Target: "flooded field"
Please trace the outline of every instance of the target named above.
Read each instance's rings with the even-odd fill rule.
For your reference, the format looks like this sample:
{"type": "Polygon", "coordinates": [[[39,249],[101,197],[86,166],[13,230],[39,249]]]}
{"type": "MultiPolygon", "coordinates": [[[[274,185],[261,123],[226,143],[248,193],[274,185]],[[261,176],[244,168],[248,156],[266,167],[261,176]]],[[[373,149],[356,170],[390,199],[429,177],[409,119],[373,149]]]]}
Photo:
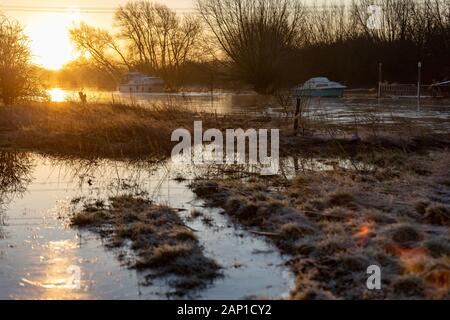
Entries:
{"type": "Polygon", "coordinates": [[[313,119],[322,120],[326,120],[337,123],[350,123],[367,124],[407,122],[410,121],[418,125],[426,126],[440,132],[448,132],[450,129],[450,101],[445,99],[422,99],[419,105],[417,99],[381,99],[362,97],[348,97],[343,99],[336,99],[314,100],[307,103],[307,115],[313,119]]]}
{"type": "MultiPolygon", "coordinates": [[[[266,107],[264,101],[268,101],[265,97],[249,92],[238,93],[218,92],[191,92],[169,93],[144,93],[134,94],[123,93],[116,91],[112,92],[100,91],[86,91],[88,103],[107,103],[114,102],[118,103],[137,104],[143,106],[149,106],[155,104],[178,104],[192,108],[200,112],[210,112],[225,113],[238,112],[249,108],[254,111],[261,107],[266,107]]],[[[79,101],[78,91],[66,90],[56,88],[48,91],[52,102],[79,101]]]]}
{"type": "Polygon", "coordinates": [[[158,299],[177,298],[168,284],[170,277],[148,281],[146,272],[139,272],[128,268],[119,262],[118,251],[106,248],[102,238],[88,231],[80,231],[69,226],[69,218],[81,199],[102,199],[123,194],[145,194],[156,202],[176,208],[187,226],[193,229],[205,251],[206,255],[216,260],[222,268],[222,275],[204,290],[193,292],[190,298],[209,299],[235,299],[253,297],[268,297],[279,298],[287,295],[293,285],[293,275],[284,264],[286,259],[266,240],[237,227],[218,209],[204,208],[202,201],[197,200],[186,184],[199,173],[193,168],[178,168],[170,163],[154,164],[145,162],[129,163],[114,161],[91,162],[80,160],[60,160],[29,153],[8,153],[2,152],[0,158],[1,182],[0,221],[0,299],[158,299]],[[81,272],[80,290],[72,287],[74,272],[81,272]],[[191,219],[192,209],[200,211],[208,219],[191,219]],[[188,180],[180,179],[181,175],[188,180]]]}
{"type": "MultiPolygon", "coordinates": [[[[198,198],[188,186],[199,177],[220,180],[225,172],[213,167],[191,166],[178,166],[172,162],[95,160],[89,161],[76,158],[58,158],[30,152],[11,152],[21,148],[6,145],[0,156],[0,299],[180,299],[170,284],[174,276],[150,278],[148,272],[129,268],[124,261],[123,254],[133,256],[133,250],[110,248],[106,239],[97,233],[71,226],[70,219],[83,203],[91,201],[103,201],[123,195],[145,196],[158,204],[167,205],[175,210],[186,226],[194,231],[206,257],[214,259],[220,267],[221,276],[209,283],[206,288],[192,291],[181,298],[215,299],[234,299],[258,297],[278,298],[289,297],[296,285],[291,262],[295,251],[287,250],[297,245],[288,237],[276,240],[259,236],[264,233],[294,235],[302,231],[291,223],[291,213],[298,209],[288,208],[288,202],[300,206],[306,205],[309,212],[325,210],[325,217],[335,218],[336,213],[327,207],[320,209],[320,204],[334,194],[333,188],[340,190],[345,180],[353,188],[355,183],[350,176],[361,177],[358,183],[364,183],[361,190],[379,191],[381,197],[394,192],[385,190],[384,179],[393,179],[406,169],[400,168],[391,172],[392,163],[402,163],[410,159],[408,175],[415,174],[408,186],[434,184],[434,177],[422,176],[421,158],[411,159],[404,154],[384,151],[361,160],[345,158],[345,152],[330,154],[326,148],[317,153],[293,154],[280,160],[280,175],[273,180],[253,181],[259,168],[248,168],[254,175],[240,175],[240,171],[229,170],[233,181],[225,187],[240,193],[246,186],[251,197],[260,190],[265,192],[254,195],[267,217],[275,216],[272,225],[264,225],[265,221],[250,226],[238,220],[223,209],[226,203],[210,206],[207,197],[198,198]],[[318,197],[314,203],[301,202],[303,191],[310,192],[318,197]],[[283,206],[276,206],[289,222],[283,224],[272,205],[285,200],[283,206]],[[304,189],[302,174],[318,181],[304,189]],[[350,178],[342,181],[332,176],[339,173],[350,178]],[[79,287],[73,288],[74,279],[80,275],[79,287]],[[379,180],[375,190],[371,182],[372,176],[379,180]],[[201,213],[196,217],[192,214],[194,210],[201,213]],[[299,184],[291,188],[289,181],[299,184]],[[286,252],[292,255],[283,255],[279,252],[286,252]]],[[[382,100],[356,96],[340,99],[308,100],[303,114],[314,119],[347,124],[402,123],[402,130],[409,120],[416,125],[428,127],[434,131],[449,132],[450,107],[447,100],[423,100],[419,107],[414,100],[382,100]]],[[[286,112],[274,99],[248,93],[243,94],[217,93],[211,96],[206,93],[150,95],[139,97],[141,104],[181,102],[216,113],[251,113],[276,118],[286,116],[286,125],[291,127],[286,112]]],[[[356,207],[373,202],[357,191],[352,189],[342,196],[350,202],[351,208],[342,212],[351,217],[356,207]]],[[[346,240],[347,232],[336,223],[323,222],[317,229],[323,228],[324,233],[313,233],[318,239],[329,232],[342,232],[342,239],[346,240]]],[[[115,93],[88,93],[89,101],[118,101],[115,93]]],[[[70,99],[70,93],[62,90],[51,92],[56,102],[70,99]]],[[[356,230],[367,223],[366,216],[356,216],[350,227],[356,230]]],[[[395,223],[417,223],[414,217],[404,217],[400,214],[395,223]]],[[[136,137],[125,135],[109,145],[119,145],[136,137]]],[[[69,125],[62,125],[61,131],[35,129],[34,139],[39,132],[64,132],[69,125]]],[[[380,228],[380,238],[391,229],[384,221],[380,228]]],[[[92,142],[92,127],[86,127],[86,141],[92,142]]],[[[420,192],[434,201],[441,199],[434,195],[428,197],[431,188],[420,192]]],[[[66,117],[64,123],[81,122],[79,117],[66,117]]],[[[71,110],[76,115],[85,112],[75,104],[71,110]]],[[[153,123],[142,118],[142,128],[148,129],[153,123]]],[[[320,255],[329,256],[325,249],[320,246],[315,249],[320,255]]],[[[68,147],[71,137],[58,144],[59,148],[68,147]]],[[[100,135],[97,142],[102,146],[106,140],[100,135]]],[[[425,234],[428,229],[420,225],[416,228],[425,234]]],[[[244,209],[249,199],[240,197],[244,209]]],[[[396,204],[390,200],[382,199],[390,207],[396,204]]],[[[386,213],[385,221],[392,221],[391,213],[386,213]]],[[[127,133],[129,121],[121,124],[127,133]]],[[[412,202],[401,198],[401,204],[412,202]]],[[[162,120],[158,118],[155,122],[161,126],[162,120]]],[[[62,106],[55,103],[51,108],[62,106]]],[[[88,124],[99,122],[88,120],[88,124]]]]}
{"type": "MultiPolygon", "coordinates": [[[[413,98],[385,99],[379,100],[370,95],[356,95],[349,92],[343,99],[327,98],[315,98],[305,102],[304,111],[306,116],[316,120],[324,120],[339,123],[349,124],[356,123],[362,124],[375,123],[395,123],[399,121],[413,121],[418,124],[430,127],[437,131],[444,132],[450,130],[450,99],[421,99],[420,104],[413,98]]],[[[292,112],[295,104],[293,99],[288,107],[282,107],[275,97],[269,96],[264,96],[251,92],[236,93],[224,92],[149,93],[137,94],[128,94],[117,92],[87,91],[88,102],[114,102],[135,103],[143,106],[155,104],[167,104],[174,103],[189,107],[201,112],[208,112],[222,114],[236,113],[263,114],[275,117],[286,116],[286,112],[292,112]]],[[[78,93],[74,91],[58,89],[51,89],[49,93],[53,102],[72,101],[79,101],[78,93]]]]}
{"type": "MultiPolygon", "coordinates": [[[[54,103],[50,107],[55,109],[36,110],[34,123],[41,124],[52,118],[53,123],[43,127],[32,127],[33,131],[4,127],[17,139],[17,130],[24,131],[22,144],[5,144],[0,159],[0,299],[222,299],[303,297],[304,291],[297,284],[303,274],[291,264],[299,246],[306,250],[303,257],[310,258],[308,249],[315,252],[319,258],[328,257],[326,235],[330,232],[339,236],[336,241],[343,245],[350,243],[351,254],[359,254],[359,230],[368,224],[372,226],[371,217],[381,217],[379,225],[372,230],[380,241],[390,240],[390,228],[402,228],[402,224],[412,224],[423,236],[418,250],[435,240],[428,225],[413,215],[406,215],[402,212],[413,212],[416,199],[426,199],[426,209],[432,214],[448,203],[448,199],[435,194],[433,190],[442,191],[449,183],[437,181],[435,177],[443,177],[438,168],[447,168],[445,155],[408,154],[402,149],[377,149],[368,137],[357,151],[349,142],[341,141],[348,152],[318,137],[282,137],[294,152],[281,159],[279,176],[258,180],[258,167],[246,169],[245,175],[239,170],[189,165],[181,166],[169,161],[157,162],[149,160],[122,161],[102,160],[89,161],[77,158],[94,154],[101,158],[95,146],[103,146],[106,138],[109,143],[105,147],[122,146],[131,140],[142,147],[164,135],[149,134],[147,140],[141,138],[151,129],[162,133],[161,123],[174,122],[173,112],[166,118],[152,118],[147,122],[137,122],[141,115],[117,126],[110,126],[118,117],[106,117],[113,107],[106,105],[66,105],[54,103]],[[220,267],[220,276],[200,289],[181,295],[174,289],[175,276],[149,277],[149,270],[139,271],[125,262],[135,254],[131,242],[120,248],[112,248],[103,234],[71,226],[71,218],[85,203],[108,200],[125,195],[141,196],[174,209],[184,225],[194,233],[206,257],[214,260],[220,267]],[[44,146],[58,146],[53,155],[66,154],[64,158],[43,155],[42,146],[24,147],[31,138],[43,133],[40,139],[46,142],[52,132],[57,139],[48,141],[44,146]],[[208,194],[215,189],[207,186],[203,195],[188,187],[200,177],[224,187],[227,193],[208,194]],[[86,152],[70,156],[57,148],[75,149],[86,152]],[[233,211],[228,200],[232,195],[241,209],[233,211]],[[67,131],[74,124],[87,124],[75,137],[76,127],[67,131]],[[245,212],[258,211],[254,220],[245,218],[245,212]],[[88,125],[98,126],[100,117],[105,123],[102,130],[88,125]],[[352,219],[343,222],[338,218],[341,214],[352,219]],[[86,149],[69,142],[86,143],[86,149]],[[13,152],[9,150],[34,150],[38,152],[13,152]],[[75,289],[72,283],[79,277],[81,281],[75,289]],[[434,166],[436,170],[430,172],[421,169],[434,166]],[[92,131],[98,134],[97,141],[92,140],[92,131]],[[408,198],[414,191],[420,194],[412,199],[408,198]],[[57,108],[68,106],[65,114],[57,108]],[[402,199],[397,202],[392,200],[395,194],[402,199]],[[334,207],[333,196],[339,199],[334,207]],[[377,201],[373,201],[373,193],[377,194],[377,201]],[[47,118],[47,110],[54,112],[47,118]],[[418,186],[432,186],[417,190],[418,186]]],[[[367,124],[388,123],[401,123],[400,128],[407,132],[408,121],[415,124],[410,131],[425,126],[437,132],[449,132],[450,107],[447,100],[423,100],[420,106],[413,100],[378,100],[367,97],[350,96],[343,99],[308,100],[303,114],[315,120],[318,128],[322,121],[343,124],[367,124]]],[[[140,96],[138,104],[167,103],[180,103],[210,112],[253,114],[258,124],[291,126],[290,112],[277,104],[276,99],[253,94],[207,93],[140,96]]],[[[119,101],[115,93],[88,93],[88,101],[106,102],[119,101]]],[[[61,91],[51,92],[55,102],[76,99],[76,93],[61,91]]],[[[129,109],[118,110],[128,117],[138,108],[128,105],[129,109]]],[[[136,150],[118,148],[122,155],[133,157],[127,152],[136,150]]],[[[309,270],[324,267],[318,259],[309,270]]],[[[239,117],[234,127],[240,126],[247,116],[239,117]]],[[[362,253],[365,260],[373,260],[372,256],[362,253]]],[[[319,279],[320,284],[327,288],[328,282],[319,279]]],[[[385,297],[395,297],[396,293],[388,293],[385,297]]],[[[399,259],[394,251],[391,259],[399,259]]],[[[28,116],[29,108],[21,111],[28,116]]],[[[5,116],[17,115],[8,111],[5,116]]]]}

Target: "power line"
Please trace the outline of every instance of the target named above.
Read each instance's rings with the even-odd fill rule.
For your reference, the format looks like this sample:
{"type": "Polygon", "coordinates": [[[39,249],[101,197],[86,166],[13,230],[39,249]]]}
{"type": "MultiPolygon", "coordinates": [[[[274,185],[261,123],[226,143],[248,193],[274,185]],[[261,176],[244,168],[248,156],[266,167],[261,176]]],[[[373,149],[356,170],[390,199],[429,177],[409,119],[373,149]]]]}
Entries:
{"type": "MultiPolygon", "coordinates": [[[[0,5],[0,10],[4,11],[8,11],[29,12],[56,13],[65,13],[69,12],[84,13],[101,13],[108,14],[116,12],[118,7],[62,7],[28,6],[4,6],[0,5]]],[[[195,8],[172,8],[170,9],[179,12],[185,12],[187,13],[191,12],[195,12],[195,8]]]]}
{"type": "MultiPolygon", "coordinates": [[[[97,14],[112,14],[116,12],[119,6],[115,7],[87,7],[69,6],[65,7],[61,6],[10,6],[0,5],[0,11],[11,12],[21,12],[44,13],[74,13],[97,14]]],[[[336,9],[349,8],[350,6],[349,4],[340,4],[310,5],[306,5],[305,8],[307,10],[317,10],[336,9]]],[[[178,7],[174,8],[169,8],[175,12],[184,13],[195,13],[198,11],[192,7],[189,8],[178,7]]],[[[424,0],[416,0],[416,3],[423,6],[424,0]]]]}
{"type": "MultiPolygon", "coordinates": [[[[65,7],[61,6],[8,6],[0,5],[0,11],[8,11],[12,12],[15,11],[22,12],[57,13],[65,13],[69,12],[84,13],[93,13],[108,14],[115,13],[119,7],[87,7],[69,6],[65,7]]],[[[339,7],[349,7],[344,4],[335,5],[329,4],[327,5],[318,5],[306,6],[307,9],[327,9],[339,7]]],[[[194,13],[198,11],[193,7],[176,7],[174,8],[170,8],[171,10],[182,13],[194,13]]]]}

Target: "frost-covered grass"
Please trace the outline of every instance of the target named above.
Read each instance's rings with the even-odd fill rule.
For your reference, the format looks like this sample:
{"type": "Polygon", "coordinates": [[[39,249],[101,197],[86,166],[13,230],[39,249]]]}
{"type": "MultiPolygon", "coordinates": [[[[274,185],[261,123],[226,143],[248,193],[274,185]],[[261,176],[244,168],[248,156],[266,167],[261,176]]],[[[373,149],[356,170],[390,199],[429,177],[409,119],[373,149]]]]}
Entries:
{"type": "Polygon", "coordinates": [[[131,240],[131,249],[135,254],[125,262],[131,267],[141,270],[150,270],[153,277],[169,275],[174,275],[178,278],[172,282],[177,294],[183,295],[194,289],[203,288],[212,280],[220,275],[220,268],[215,261],[205,256],[194,232],[185,225],[175,211],[168,207],[153,204],[152,202],[143,198],[128,196],[122,196],[115,198],[110,198],[110,205],[104,205],[100,202],[94,203],[87,203],[81,211],[75,213],[71,219],[72,225],[81,228],[88,228],[104,236],[108,240],[108,245],[114,248],[124,248],[127,242],[131,240]]]}
{"type": "Polygon", "coordinates": [[[369,172],[339,168],[329,171],[299,171],[294,179],[260,177],[256,176],[249,179],[197,180],[190,186],[198,196],[205,199],[209,205],[222,207],[235,222],[267,235],[282,251],[291,255],[290,265],[297,278],[297,284],[290,296],[295,299],[450,299],[450,185],[450,153],[446,150],[405,153],[400,150],[356,155],[362,160],[370,161],[374,168],[369,172]],[[369,265],[379,265],[382,271],[382,290],[367,290],[366,283],[368,276],[366,272],[369,265]]]}

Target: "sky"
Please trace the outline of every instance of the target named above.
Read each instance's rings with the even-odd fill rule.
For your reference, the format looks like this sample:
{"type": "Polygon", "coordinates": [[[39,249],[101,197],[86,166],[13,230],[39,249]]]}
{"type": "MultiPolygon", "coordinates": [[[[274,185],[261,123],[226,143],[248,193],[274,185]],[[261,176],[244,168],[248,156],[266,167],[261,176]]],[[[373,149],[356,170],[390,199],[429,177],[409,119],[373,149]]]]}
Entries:
{"type": "MultiPolygon", "coordinates": [[[[33,55],[33,62],[46,68],[55,70],[59,69],[66,63],[76,58],[77,55],[70,42],[68,31],[70,27],[82,21],[84,21],[92,25],[105,28],[111,28],[114,10],[117,6],[127,3],[127,0],[14,0],[0,0],[0,12],[19,21],[25,28],[25,33],[30,37],[30,44],[33,55]]],[[[160,2],[178,11],[188,11],[193,9],[193,0],[165,0],[160,2]]]]}
{"type": "MultiPolygon", "coordinates": [[[[110,29],[112,26],[113,15],[115,8],[128,2],[128,0],[0,0],[0,12],[19,21],[25,28],[25,33],[29,36],[31,43],[30,43],[33,55],[33,62],[46,68],[55,70],[59,69],[66,63],[76,58],[77,55],[70,42],[68,31],[69,28],[83,21],[95,26],[110,29]]],[[[162,3],[179,12],[191,12],[194,6],[193,4],[195,0],[157,0],[157,2],[162,3]]],[[[347,0],[329,0],[328,3],[345,1],[347,0]]]]}

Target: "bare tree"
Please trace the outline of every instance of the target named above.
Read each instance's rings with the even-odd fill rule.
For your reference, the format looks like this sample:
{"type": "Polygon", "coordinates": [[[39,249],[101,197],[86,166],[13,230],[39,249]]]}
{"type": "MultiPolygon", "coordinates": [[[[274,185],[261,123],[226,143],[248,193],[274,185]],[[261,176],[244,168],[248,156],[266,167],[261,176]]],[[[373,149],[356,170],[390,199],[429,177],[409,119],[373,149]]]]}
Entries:
{"type": "Polygon", "coordinates": [[[188,15],[183,17],[178,16],[174,11],[163,5],[146,1],[135,1],[119,7],[115,15],[115,24],[119,27],[120,31],[119,36],[126,41],[130,53],[133,58],[133,62],[137,69],[148,72],[157,72],[169,78],[178,72],[180,68],[187,62],[194,59],[195,46],[201,31],[200,23],[198,19],[193,16],[188,15]]]}
{"type": "Polygon", "coordinates": [[[355,36],[356,28],[355,30],[350,11],[343,5],[332,5],[326,8],[321,8],[314,5],[308,8],[308,11],[303,20],[304,21],[302,30],[303,38],[302,45],[326,45],[345,41],[355,36]]]}
{"type": "Polygon", "coordinates": [[[42,94],[37,79],[34,68],[31,62],[31,53],[27,36],[23,32],[23,28],[19,23],[0,14],[0,96],[5,104],[11,104],[15,102],[19,99],[27,98],[37,96],[42,94]]]}
{"type": "Polygon", "coordinates": [[[177,14],[166,6],[146,1],[132,1],[118,8],[113,21],[120,32],[116,35],[83,24],[72,32],[72,38],[80,50],[89,52],[92,61],[108,73],[116,75],[127,69],[157,74],[163,77],[169,85],[177,86],[182,83],[188,70],[201,70],[211,84],[216,80],[230,78],[250,84],[259,92],[273,92],[280,88],[296,84],[312,76],[323,75],[358,84],[372,84],[377,78],[379,62],[383,62],[383,75],[395,81],[408,81],[415,76],[414,66],[419,59],[427,66],[423,74],[424,79],[446,79],[449,73],[448,54],[450,47],[450,0],[356,0],[350,4],[325,6],[303,6],[299,0],[196,0],[197,17],[177,14]],[[371,4],[382,7],[381,27],[374,28],[368,22],[371,14],[368,10],[371,4]]]}
{"type": "Polygon", "coordinates": [[[214,35],[216,40],[222,49],[235,77],[253,85],[257,91],[270,91],[272,86],[277,82],[280,75],[280,67],[284,62],[286,57],[298,41],[300,23],[304,12],[303,7],[298,1],[286,0],[197,0],[197,7],[201,17],[214,35]]]}
{"type": "Polygon", "coordinates": [[[97,67],[108,73],[113,79],[118,80],[124,67],[131,68],[130,64],[126,58],[126,57],[119,45],[112,35],[108,31],[90,26],[85,23],[81,23],[79,26],[70,30],[71,39],[77,50],[83,53],[88,53],[90,57],[97,67]]]}
{"type": "Polygon", "coordinates": [[[407,40],[408,36],[411,36],[412,24],[412,16],[417,5],[416,1],[406,0],[380,0],[376,1],[368,0],[360,0],[362,1],[352,3],[352,12],[358,27],[363,31],[363,33],[373,41],[378,43],[383,42],[390,42],[407,40]],[[368,9],[370,5],[378,5],[382,10],[382,19],[381,28],[371,28],[367,22],[369,18],[369,14],[368,9]]]}

